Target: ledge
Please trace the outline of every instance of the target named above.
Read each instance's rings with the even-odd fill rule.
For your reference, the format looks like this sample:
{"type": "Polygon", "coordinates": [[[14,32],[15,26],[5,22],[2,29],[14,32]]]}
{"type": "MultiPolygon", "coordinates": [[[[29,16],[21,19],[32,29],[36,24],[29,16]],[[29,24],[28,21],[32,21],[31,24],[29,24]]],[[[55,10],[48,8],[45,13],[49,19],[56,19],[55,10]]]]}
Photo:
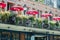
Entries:
{"type": "Polygon", "coordinates": [[[45,33],[57,35],[60,35],[60,31],[56,31],[44,29],[34,28],[21,26],[12,25],[6,24],[1,24],[0,22],[0,29],[10,30],[14,31],[18,31],[29,32],[34,32],[41,33],[45,33]]]}

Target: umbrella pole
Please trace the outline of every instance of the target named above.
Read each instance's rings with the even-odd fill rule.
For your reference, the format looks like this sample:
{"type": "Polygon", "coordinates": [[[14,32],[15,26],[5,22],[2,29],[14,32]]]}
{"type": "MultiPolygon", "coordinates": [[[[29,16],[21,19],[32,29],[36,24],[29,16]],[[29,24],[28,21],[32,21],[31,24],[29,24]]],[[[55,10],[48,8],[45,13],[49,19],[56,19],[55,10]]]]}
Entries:
{"type": "Polygon", "coordinates": [[[36,15],[33,15],[34,18],[36,18],[36,15]]]}
{"type": "Polygon", "coordinates": [[[18,11],[18,15],[21,15],[21,11],[18,11]]]}
{"type": "Polygon", "coordinates": [[[2,9],[3,8],[0,8],[0,13],[2,9]]]}

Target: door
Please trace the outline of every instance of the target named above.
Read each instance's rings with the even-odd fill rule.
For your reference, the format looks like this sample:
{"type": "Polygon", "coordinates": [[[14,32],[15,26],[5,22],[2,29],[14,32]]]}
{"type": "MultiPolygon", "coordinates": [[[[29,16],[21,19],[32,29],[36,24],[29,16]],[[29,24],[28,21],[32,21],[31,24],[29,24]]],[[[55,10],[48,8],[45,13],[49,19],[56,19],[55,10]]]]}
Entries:
{"type": "Polygon", "coordinates": [[[42,35],[38,36],[40,35],[34,35],[36,36],[32,36],[31,39],[32,40],[47,40],[47,36],[40,36],[42,35]]]}
{"type": "Polygon", "coordinates": [[[46,38],[44,37],[35,37],[35,40],[46,40],[46,38]]]}

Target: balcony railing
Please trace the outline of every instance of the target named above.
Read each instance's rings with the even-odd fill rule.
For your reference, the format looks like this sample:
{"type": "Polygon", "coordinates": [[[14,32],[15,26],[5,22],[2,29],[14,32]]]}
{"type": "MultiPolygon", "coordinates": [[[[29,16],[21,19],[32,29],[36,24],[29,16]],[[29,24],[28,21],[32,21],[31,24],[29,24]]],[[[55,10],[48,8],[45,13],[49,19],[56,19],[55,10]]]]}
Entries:
{"type": "Polygon", "coordinates": [[[44,29],[32,28],[28,27],[20,26],[13,25],[5,24],[0,23],[0,30],[5,29],[3,30],[7,30],[18,31],[27,32],[31,32],[36,33],[34,32],[39,33],[49,34],[56,35],[60,35],[60,32],[58,31],[50,30],[44,29]]]}

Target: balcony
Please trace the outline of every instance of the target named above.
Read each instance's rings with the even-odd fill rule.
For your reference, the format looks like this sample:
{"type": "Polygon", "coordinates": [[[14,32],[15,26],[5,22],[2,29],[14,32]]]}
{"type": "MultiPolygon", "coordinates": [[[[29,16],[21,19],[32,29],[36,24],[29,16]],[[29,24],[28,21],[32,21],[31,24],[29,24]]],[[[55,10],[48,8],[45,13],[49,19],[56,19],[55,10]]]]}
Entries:
{"type": "Polygon", "coordinates": [[[34,18],[33,16],[29,16],[21,15],[20,16],[9,12],[2,14],[0,14],[0,23],[6,24],[10,25],[9,24],[11,25],[22,26],[30,28],[35,28],[42,29],[53,30],[60,31],[60,23],[58,22],[56,22],[52,20],[50,21],[47,19],[42,20],[41,18],[34,18]]]}

